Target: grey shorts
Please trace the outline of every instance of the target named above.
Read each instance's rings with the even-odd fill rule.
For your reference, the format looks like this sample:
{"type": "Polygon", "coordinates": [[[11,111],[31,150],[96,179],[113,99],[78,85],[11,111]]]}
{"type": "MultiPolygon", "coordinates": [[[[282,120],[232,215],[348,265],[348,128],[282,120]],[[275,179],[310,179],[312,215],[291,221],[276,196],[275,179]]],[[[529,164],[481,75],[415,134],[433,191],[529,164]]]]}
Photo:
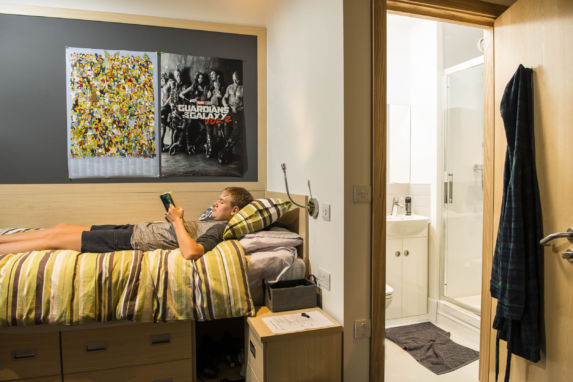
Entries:
{"type": "Polygon", "coordinates": [[[90,231],[82,231],[81,244],[81,252],[87,252],[100,253],[124,250],[129,250],[133,249],[131,243],[134,226],[129,224],[127,225],[92,225],[90,231]]]}

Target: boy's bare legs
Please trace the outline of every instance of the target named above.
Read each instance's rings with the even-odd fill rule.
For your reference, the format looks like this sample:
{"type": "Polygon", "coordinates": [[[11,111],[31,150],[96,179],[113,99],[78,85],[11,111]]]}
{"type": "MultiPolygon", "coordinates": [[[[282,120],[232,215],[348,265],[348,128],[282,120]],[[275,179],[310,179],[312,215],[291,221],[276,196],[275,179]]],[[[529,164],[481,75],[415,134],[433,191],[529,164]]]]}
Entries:
{"type": "Polygon", "coordinates": [[[58,249],[69,249],[79,251],[81,250],[81,240],[82,232],[90,229],[90,226],[86,226],[63,224],[58,225],[44,230],[7,235],[0,235],[0,237],[7,236],[13,236],[18,235],[17,240],[11,241],[0,242],[0,254],[17,253],[35,250],[58,249]],[[35,234],[33,235],[23,235],[25,234],[35,234]]]}
{"type": "Polygon", "coordinates": [[[61,223],[52,227],[44,229],[32,231],[21,232],[12,234],[0,235],[0,244],[19,241],[34,240],[48,237],[49,236],[55,234],[76,233],[90,230],[91,226],[69,224],[65,223],[61,223]]]}

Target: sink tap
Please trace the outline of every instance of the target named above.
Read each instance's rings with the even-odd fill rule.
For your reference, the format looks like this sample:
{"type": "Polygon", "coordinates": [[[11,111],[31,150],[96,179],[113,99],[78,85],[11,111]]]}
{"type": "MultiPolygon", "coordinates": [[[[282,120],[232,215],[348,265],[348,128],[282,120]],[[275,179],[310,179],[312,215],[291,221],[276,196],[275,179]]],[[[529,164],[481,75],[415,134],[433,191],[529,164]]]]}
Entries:
{"type": "Polygon", "coordinates": [[[399,207],[404,208],[404,204],[399,203],[399,199],[396,197],[393,198],[391,214],[393,216],[397,216],[398,214],[398,209],[401,208],[399,207]]]}

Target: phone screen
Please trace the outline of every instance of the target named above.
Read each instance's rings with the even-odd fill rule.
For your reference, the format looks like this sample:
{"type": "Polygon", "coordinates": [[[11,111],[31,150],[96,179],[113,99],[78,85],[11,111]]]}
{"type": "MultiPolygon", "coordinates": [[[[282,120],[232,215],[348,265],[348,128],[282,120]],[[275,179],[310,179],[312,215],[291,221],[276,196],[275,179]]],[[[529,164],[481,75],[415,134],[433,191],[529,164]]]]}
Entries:
{"type": "Polygon", "coordinates": [[[169,193],[165,193],[165,194],[160,195],[161,201],[162,201],[166,211],[169,210],[170,205],[176,206],[175,205],[170,194],[169,193]]]}

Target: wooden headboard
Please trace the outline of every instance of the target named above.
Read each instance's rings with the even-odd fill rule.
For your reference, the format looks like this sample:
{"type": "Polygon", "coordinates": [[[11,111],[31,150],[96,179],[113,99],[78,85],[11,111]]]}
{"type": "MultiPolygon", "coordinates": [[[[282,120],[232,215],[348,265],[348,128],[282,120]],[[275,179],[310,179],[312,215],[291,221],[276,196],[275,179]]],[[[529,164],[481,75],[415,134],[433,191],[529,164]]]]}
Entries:
{"type": "MultiPolygon", "coordinates": [[[[307,211],[304,209],[294,206],[278,221],[283,224],[290,230],[299,234],[303,239],[303,243],[298,249],[298,256],[303,259],[306,267],[307,275],[310,270],[310,266],[308,254],[308,219],[309,217],[307,211]]],[[[288,197],[286,193],[275,192],[271,191],[266,191],[265,196],[269,198],[278,198],[288,200],[288,197]]],[[[291,194],[291,196],[295,202],[302,205],[306,205],[308,201],[308,197],[305,195],[299,195],[291,194]]]]}

